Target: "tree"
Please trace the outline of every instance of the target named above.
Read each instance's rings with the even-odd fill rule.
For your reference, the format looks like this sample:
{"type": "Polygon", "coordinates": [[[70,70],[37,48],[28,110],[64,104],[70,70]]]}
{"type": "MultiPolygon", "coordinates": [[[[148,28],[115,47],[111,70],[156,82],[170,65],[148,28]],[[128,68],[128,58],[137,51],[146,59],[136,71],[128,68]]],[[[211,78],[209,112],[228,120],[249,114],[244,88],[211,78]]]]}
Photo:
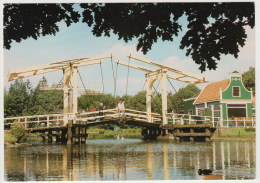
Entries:
{"type": "Polygon", "coordinates": [[[249,70],[242,75],[242,80],[245,87],[249,90],[253,89],[252,90],[254,95],[255,95],[255,69],[254,67],[250,67],[249,70]]]}
{"type": "Polygon", "coordinates": [[[125,104],[130,106],[128,107],[131,109],[133,109],[141,111],[146,111],[146,93],[145,91],[141,91],[139,92],[130,99],[132,100],[130,100],[125,104]]]}
{"type": "Polygon", "coordinates": [[[14,84],[11,84],[9,90],[4,92],[4,117],[19,116],[27,113],[29,109],[29,103],[32,92],[31,84],[28,79],[25,83],[22,79],[21,79],[14,81],[14,84]]]}
{"type": "MultiPolygon", "coordinates": [[[[230,54],[237,58],[240,46],[243,47],[247,37],[245,30],[245,26],[249,26],[253,28],[255,24],[255,8],[253,2],[231,3],[219,2],[221,3],[97,3],[79,4],[83,10],[82,15],[82,22],[87,23],[95,36],[109,36],[113,34],[117,35],[119,39],[123,39],[126,42],[134,38],[138,38],[137,50],[141,50],[145,54],[151,49],[152,45],[160,39],[164,41],[173,41],[175,36],[179,36],[185,27],[179,23],[180,17],[186,17],[188,22],[187,27],[188,31],[183,36],[180,45],[180,49],[186,49],[186,55],[191,56],[195,63],[200,65],[199,69],[204,72],[206,68],[210,69],[217,69],[217,62],[222,54],[230,54]]],[[[54,34],[59,30],[57,23],[64,20],[68,26],[79,21],[80,13],[74,10],[72,4],[4,4],[4,48],[10,49],[11,40],[20,41],[29,37],[36,39],[41,35],[54,34]]]]}
{"type": "Polygon", "coordinates": [[[11,44],[13,40],[19,43],[22,39],[26,39],[31,37],[35,39],[42,35],[54,35],[60,30],[57,23],[61,21],[65,21],[66,25],[69,26],[73,23],[78,22],[80,17],[79,13],[73,10],[72,4],[4,4],[4,48],[9,49],[11,48],[11,44]]]}
{"type": "Polygon", "coordinates": [[[197,96],[200,91],[200,90],[197,86],[193,85],[188,85],[184,88],[180,88],[178,92],[172,95],[172,94],[168,97],[171,98],[172,108],[173,109],[169,108],[169,110],[174,112],[177,113],[183,113],[184,111],[184,104],[183,100],[188,98],[195,97],[197,96]]]}
{"type": "Polygon", "coordinates": [[[34,90],[31,97],[30,104],[29,102],[30,109],[28,113],[28,114],[33,115],[37,115],[44,114],[53,113],[59,110],[62,110],[63,108],[63,91],[59,90],[41,90],[40,86],[45,86],[47,85],[47,81],[45,77],[43,77],[39,82],[37,86],[34,90]]]}

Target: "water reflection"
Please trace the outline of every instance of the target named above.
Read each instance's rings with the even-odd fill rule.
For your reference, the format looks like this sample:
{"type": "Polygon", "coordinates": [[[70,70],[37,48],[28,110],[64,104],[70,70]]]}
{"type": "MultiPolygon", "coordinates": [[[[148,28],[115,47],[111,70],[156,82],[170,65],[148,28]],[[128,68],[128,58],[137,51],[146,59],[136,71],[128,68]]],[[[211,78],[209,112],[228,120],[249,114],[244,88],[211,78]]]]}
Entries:
{"type": "Polygon", "coordinates": [[[39,145],[24,147],[5,147],[5,179],[9,181],[49,181],[56,180],[71,181],[94,180],[196,180],[201,179],[210,180],[233,179],[255,179],[255,142],[244,142],[240,141],[234,142],[230,141],[220,142],[198,143],[152,142],[145,142],[140,140],[126,139],[122,141],[114,140],[88,140],[86,145],[39,145]],[[197,172],[199,168],[204,169],[213,169],[213,175],[198,175],[197,172]]]}

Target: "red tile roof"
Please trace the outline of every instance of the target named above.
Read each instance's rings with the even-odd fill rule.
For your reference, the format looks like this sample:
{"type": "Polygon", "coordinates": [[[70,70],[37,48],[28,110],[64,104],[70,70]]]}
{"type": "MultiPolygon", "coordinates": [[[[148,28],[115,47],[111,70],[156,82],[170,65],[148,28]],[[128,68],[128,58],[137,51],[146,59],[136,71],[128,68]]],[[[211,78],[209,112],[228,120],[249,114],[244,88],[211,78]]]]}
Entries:
{"type": "Polygon", "coordinates": [[[194,103],[196,104],[204,102],[209,101],[219,100],[220,98],[220,89],[221,87],[222,91],[226,89],[228,87],[230,80],[231,79],[227,79],[225,80],[213,83],[206,85],[206,86],[202,92],[201,92],[197,98],[194,103]]]}

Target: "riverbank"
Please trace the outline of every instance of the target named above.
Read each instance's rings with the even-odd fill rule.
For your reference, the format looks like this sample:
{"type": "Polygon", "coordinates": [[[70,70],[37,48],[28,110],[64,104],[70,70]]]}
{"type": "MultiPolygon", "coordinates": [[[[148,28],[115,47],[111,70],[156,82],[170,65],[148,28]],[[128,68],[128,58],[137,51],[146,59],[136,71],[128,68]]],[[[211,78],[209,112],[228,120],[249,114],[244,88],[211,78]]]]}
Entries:
{"type": "Polygon", "coordinates": [[[17,141],[16,137],[12,134],[10,130],[4,130],[4,145],[12,146],[13,145],[30,145],[31,142],[39,142],[41,141],[41,137],[36,134],[31,134],[29,133],[25,142],[17,143],[17,141]]]}
{"type": "MultiPolygon", "coordinates": [[[[87,130],[89,135],[88,139],[117,138],[142,138],[141,133],[141,128],[124,128],[126,129],[119,128],[114,130],[95,128],[96,127],[91,127],[87,130]]],[[[213,141],[232,140],[255,140],[255,132],[253,131],[249,131],[244,128],[231,128],[220,131],[216,131],[212,138],[213,141]]],[[[5,130],[4,133],[4,144],[7,145],[12,145],[16,143],[16,138],[12,135],[10,130],[5,130]]],[[[39,135],[35,134],[29,134],[25,143],[38,142],[42,141],[42,139],[39,135]]]]}
{"type": "MultiPolygon", "coordinates": [[[[141,139],[142,138],[141,133],[141,128],[124,128],[126,129],[119,128],[114,130],[95,128],[96,127],[91,127],[87,130],[88,136],[89,134],[88,139],[92,139],[113,138],[137,138],[141,139]]],[[[7,145],[12,145],[17,144],[16,142],[17,140],[14,135],[13,136],[10,130],[4,130],[4,144],[7,145]]],[[[24,144],[28,143],[39,142],[43,141],[39,134],[30,134],[29,132],[27,139],[24,143],[24,144]]]]}
{"type": "Polygon", "coordinates": [[[255,135],[255,129],[251,128],[224,128],[226,129],[217,130],[214,134],[212,138],[212,140],[255,140],[256,133],[255,135]]]}

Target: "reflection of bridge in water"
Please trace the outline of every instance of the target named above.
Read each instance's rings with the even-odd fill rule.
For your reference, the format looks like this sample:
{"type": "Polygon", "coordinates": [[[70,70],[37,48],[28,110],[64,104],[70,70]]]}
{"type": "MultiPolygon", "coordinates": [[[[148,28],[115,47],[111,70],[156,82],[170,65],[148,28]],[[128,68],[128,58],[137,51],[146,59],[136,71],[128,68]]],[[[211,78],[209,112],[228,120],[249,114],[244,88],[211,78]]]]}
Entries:
{"type": "Polygon", "coordinates": [[[255,179],[255,166],[256,158],[255,143],[246,141],[228,142],[211,142],[206,144],[174,143],[165,142],[161,143],[143,142],[132,142],[128,140],[124,140],[125,142],[114,140],[110,141],[104,140],[99,145],[96,141],[87,145],[79,146],[42,146],[14,148],[10,148],[5,151],[5,177],[16,175],[21,181],[36,180],[56,180],[70,181],[95,180],[188,180],[209,179],[213,180],[244,179],[255,179]],[[213,169],[213,175],[198,176],[197,171],[201,168],[213,169]],[[11,162],[21,162],[18,164],[11,162]],[[136,151],[132,151],[133,147],[136,151]]]}
{"type": "MultiPolygon", "coordinates": [[[[13,118],[5,118],[5,126],[8,127],[16,120],[23,123],[28,130],[33,133],[38,132],[42,132],[43,138],[47,138],[51,142],[54,135],[57,141],[65,141],[69,144],[76,142],[80,143],[85,141],[87,137],[87,128],[90,126],[107,123],[124,123],[143,127],[142,134],[145,139],[155,139],[159,136],[173,135],[177,140],[188,139],[192,141],[199,137],[209,140],[216,128],[214,126],[214,117],[210,122],[206,120],[202,120],[203,124],[197,124],[188,115],[188,123],[184,123],[185,118],[175,122],[174,114],[168,114],[167,101],[167,80],[171,79],[190,84],[208,83],[207,78],[190,73],[178,70],[172,67],[147,59],[132,55],[128,55],[129,59],[128,63],[121,61],[117,61],[114,63],[123,65],[146,72],[145,76],[146,80],[146,112],[127,109],[124,119],[118,118],[115,109],[104,110],[101,115],[97,116],[98,112],[78,113],[78,67],[91,65],[104,63],[104,59],[110,58],[113,67],[112,59],[113,55],[108,55],[104,55],[56,62],[47,64],[15,69],[11,69],[8,76],[8,81],[11,81],[40,74],[62,70],[63,72],[63,114],[58,114],[30,116],[24,116],[13,118]],[[161,90],[161,100],[162,104],[161,115],[152,113],[152,93],[153,85],[157,80],[161,90]],[[132,59],[160,68],[158,69],[153,69],[130,63],[130,59],[132,59]],[[169,124],[169,116],[174,117],[173,124],[169,124]]],[[[116,87],[115,77],[114,77],[114,83],[116,87]]],[[[113,77],[115,75],[113,69],[113,77]]]]}

